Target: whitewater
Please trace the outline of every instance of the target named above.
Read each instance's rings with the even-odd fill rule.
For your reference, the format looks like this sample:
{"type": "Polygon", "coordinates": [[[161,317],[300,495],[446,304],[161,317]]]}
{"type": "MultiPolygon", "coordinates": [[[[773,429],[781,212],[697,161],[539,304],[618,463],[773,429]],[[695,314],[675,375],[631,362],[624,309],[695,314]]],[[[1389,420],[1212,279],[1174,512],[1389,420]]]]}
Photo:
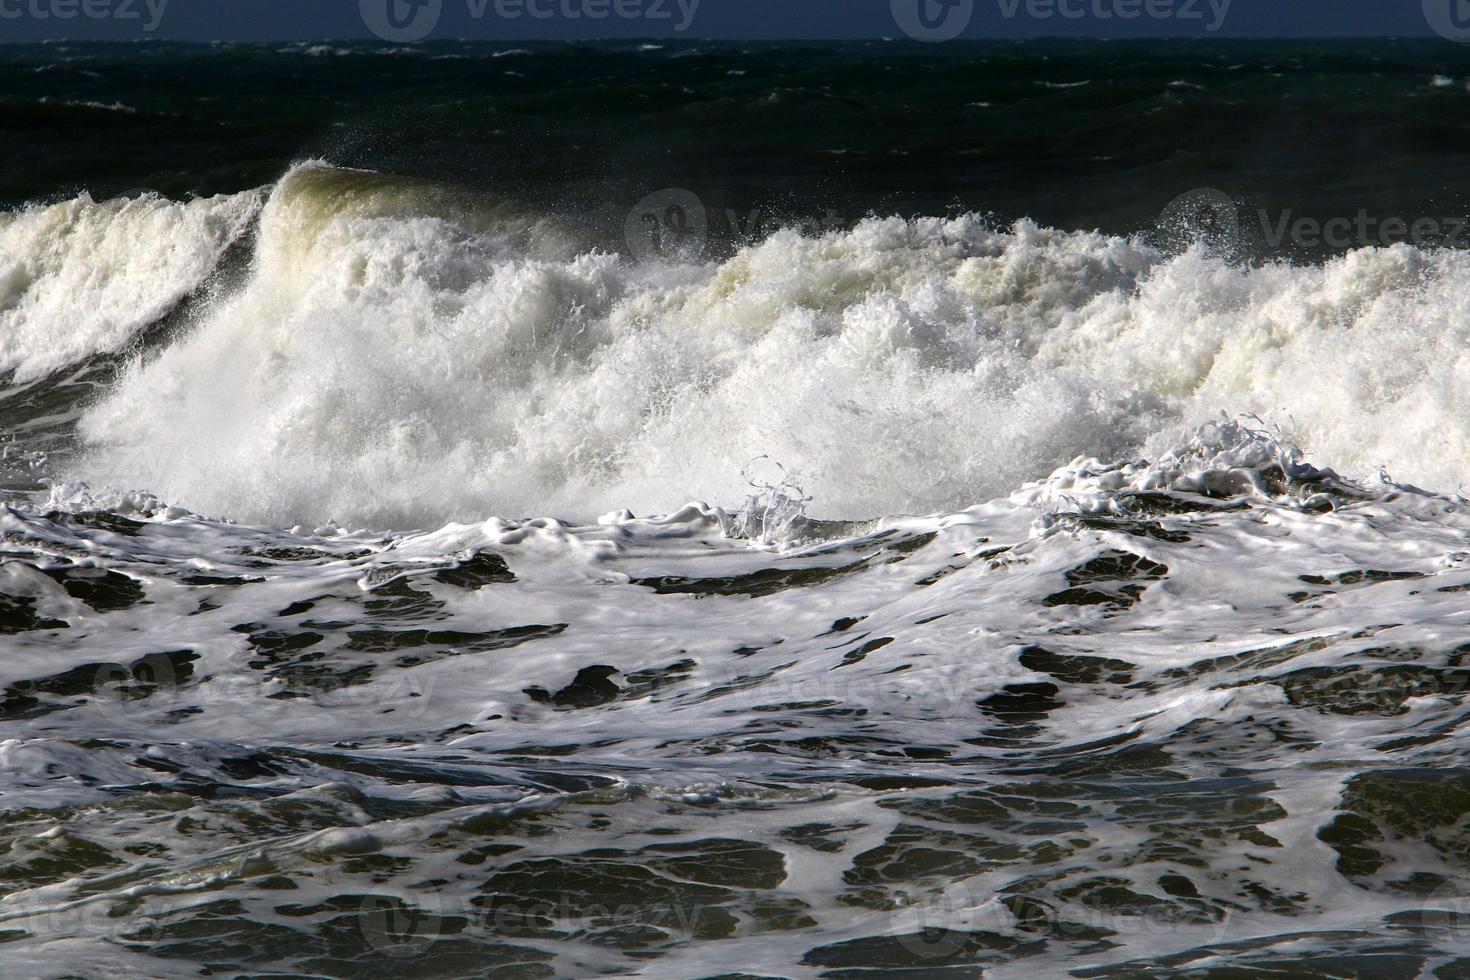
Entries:
{"type": "Polygon", "coordinates": [[[0,420],[5,424],[0,542],[1,957],[23,975],[63,976],[104,956],[118,978],[282,969],[313,975],[589,975],[859,977],[873,970],[958,975],[1205,976],[1227,969],[1454,976],[1470,965],[1470,760],[1459,734],[1469,687],[1470,503],[1458,494],[1470,466],[1470,256],[1407,245],[1355,250],[1317,264],[1228,261],[1203,247],[962,217],[874,217],[816,236],[785,229],[728,253],[635,259],[588,216],[537,211],[462,190],[312,161],[293,166],[273,187],[181,202],[151,194],[34,204],[0,215],[0,420]]]}
{"type": "Polygon", "coordinates": [[[632,263],[615,252],[580,248],[576,224],[377,176],[304,164],[270,190],[176,204],[149,196],[100,204],[83,199],[6,215],[0,365],[22,382],[131,345],[171,307],[201,288],[250,221],[253,251],[243,286],[205,302],[164,346],[146,348],[78,419],[80,458],[57,475],[120,491],[147,490],[190,510],[254,522],[414,528],[488,516],[553,514],[584,520],[628,506],[666,513],[691,500],[742,501],[744,462],[767,455],[811,496],[813,515],[848,519],[955,509],[1002,494],[1082,454],[1107,458],[1166,450],[1187,430],[1224,412],[1271,415],[1303,449],[1356,477],[1386,470],[1405,481],[1452,491],[1464,480],[1469,413],[1464,403],[1470,276],[1465,253],[1399,247],[1359,250],[1319,266],[1233,266],[1196,250],[1170,256],[1138,241],[1019,225],[995,230],[982,219],[875,219],[814,239],[783,231],[722,261],[632,263]]]}

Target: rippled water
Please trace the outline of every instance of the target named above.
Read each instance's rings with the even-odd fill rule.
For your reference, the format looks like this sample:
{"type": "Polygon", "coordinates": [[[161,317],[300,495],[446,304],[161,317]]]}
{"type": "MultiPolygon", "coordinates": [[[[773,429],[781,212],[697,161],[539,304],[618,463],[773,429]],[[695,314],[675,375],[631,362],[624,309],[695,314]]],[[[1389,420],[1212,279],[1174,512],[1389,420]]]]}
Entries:
{"type": "Polygon", "coordinates": [[[1204,183],[1312,213],[1454,214],[1465,51],[1390,43],[1328,45],[727,46],[383,49],[52,46],[1,53],[0,190],[0,474],[0,972],[29,977],[972,977],[1453,977],[1470,975],[1470,773],[1460,729],[1470,685],[1470,504],[1457,492],[1470,472],[1470,258],[1440,241],[1369,242],[1292,263],[1153,225],[1165,202],[1204,183]],[[689,196],[740,232],[660,248],[669,203],[689,196]]]}
{"type": "Polygon", "coordinates": [[[1081,464],[1005,498],[944,517],[766,529],[715,509],[690,508],[658,521],[615,515],[596,527],[494,520],[410,535],[255,529],[177,513],[8,512],[4,514],[5,760],[7,963],[26,973],[77,965],[107,947],[116,976],[227,972],[345,976],[388,974],[865,976],[880,972],[1119,975],[1208,976],[1286,968],[1295,976],[1410,976],[1425,967],[1459,970],[1470,792],[1458,731],[1467,681],[1462,593],[1470,587],[1465,501],[1390,485],[1360,489],[1300,463],[1268,437],[1229,425],[1210,429],[1155,466],[1081,464]],[[781,545],[737,535],[744,529],[780,531],[781,545]]]}

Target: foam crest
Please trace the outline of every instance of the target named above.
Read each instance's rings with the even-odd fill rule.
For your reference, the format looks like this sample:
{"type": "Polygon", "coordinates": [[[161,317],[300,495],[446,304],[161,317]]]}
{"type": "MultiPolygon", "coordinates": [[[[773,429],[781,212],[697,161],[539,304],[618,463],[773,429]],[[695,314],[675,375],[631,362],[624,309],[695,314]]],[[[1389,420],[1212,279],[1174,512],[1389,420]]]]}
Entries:
{"type": "Polygon", "coordinates": [[[1176,442],[1154,459],[1110,460],[1079,456],[1044,479],[1020,488],[1011,499],[1024,505],[1040,506],[1057,513],[1074,511],[1134,513],[1165,495],[1183,495],[1221,500],[1249,498],[1317,511],[1330,510],[1347,501],[1362,501],[1398,491],[1413,491],[1417,488],[1395,486],[1382,471],[1372,484],[1363,485],[1307,463],[1292,434],[1278,425],[1268,426],[1256,416],[1222,418],[1179,435],[1176,442]]]}
{"type": "Polygon", "coordinates": [[[118,351],[200,286],[215,269],[226,249],[246,231],[262,200],[259,191],[177,202],[150,195],[97,202],[85,194],[72,200],[0,214],[0,377],[10,373],[19,382],[32,380],[97,354],[118,351]]]}
{"type": "Polygon", "coordinates": [[[722,262],[643,264],[580,246],[568,230],[491,205],[468,207],[399,180],[308,165],[286,175],[263,212],[254,271],[246,288],[208,312],[191,335],[131,372],[80,425],[91,452],[75,477],[149,490],[196,511],[270,523],[337,521],[399,527],[551,512],[581,520],[622,508],[667,512],[694,498],[737,508],[748,490],[741,467],[762,455],[779,461],[808,497],[809,517],[844,518],[953,510],[997,496],[1083,455],[1105,458],[1168,451],[1182,430],[1226,411],[1289,417],[1300,445],[1351,475],[1386,466],[1399,478],[1446,488],[1463,479],[1466,440],[1464,322],[1455,311],[1470,308],[1470,257],[1403,247],[1357,251],[1318,267],[1236,267],[1196,251],[1172,256],[1127,239],[1046,229],[1027,222],[999,230],[977,217],[872,220],[815,239],[784,230],[722,262]]]}

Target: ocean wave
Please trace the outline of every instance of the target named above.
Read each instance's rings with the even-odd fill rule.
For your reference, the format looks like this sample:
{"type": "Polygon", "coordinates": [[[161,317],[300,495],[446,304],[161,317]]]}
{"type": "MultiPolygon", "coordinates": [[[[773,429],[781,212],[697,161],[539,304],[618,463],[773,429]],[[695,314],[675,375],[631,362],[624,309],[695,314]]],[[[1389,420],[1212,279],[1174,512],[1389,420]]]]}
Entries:
{"type": "MultiPolygon", "coordinates": [[[[1304,449],[1359,477],[1385,466],[1396,478],[1445,489],[1464,480],[1470,425],[1460,425],[1467,327],[1455,313],[1470,304],[1470,255],[1402,246],[1354,251],[1320,265],[1233,265],[1198,248],[1171,254],[1141,240],[1043,228],[1027,221],[996,229],[980,217],[870,220],[814,238],[784,229],[722,261],[635,261],[594,246],[572,225],[388,177],[305,164],[279,182],[260,214],[253,270],[242,289],[205,309],[184,337],[136,362],[79,424],[88,452],[64,477],[147,492],[198,511],[256,522],[406,527],[551,512],[585,520],[611,510],[670,511],[691,498],[726,503],[744,498],[743,464],[761,455],[781,461],[820,517],[850,519],[952,510],[1003,494],[1075,457],[1163,453],[1182,431],[1223,411],[1259,413],[1287,426],[1304,449]]],[[[57,346],[47,365],[101,346],[89,339],[57,346]]],[[[190,284],[215,260],[213,239],[198,248],[190,284]]],[[[105,295],[89,304],[105,316],[128,306],[105,295]]],[[[244,214],[244,197],[210,206],[244,214]]]]}
{"type": "Polygon", "coordinates": [[[226,250],[246,231],[260,206],[262,194],[249,192],[177,203],[152,195],[98,202],[86,195],[67,201],[0,214],[0,374],[24,383],[96,355],[121,349],[208,279],[226,250]]]}

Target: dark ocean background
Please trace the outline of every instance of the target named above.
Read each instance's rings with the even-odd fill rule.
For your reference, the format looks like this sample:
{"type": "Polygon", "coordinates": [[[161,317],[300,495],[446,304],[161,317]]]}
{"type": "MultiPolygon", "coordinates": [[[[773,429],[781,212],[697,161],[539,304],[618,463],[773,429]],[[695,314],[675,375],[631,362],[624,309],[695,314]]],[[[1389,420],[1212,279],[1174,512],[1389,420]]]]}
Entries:
{"type": "Polygon", "coordinates": [[[881,41],[819,44],[717,43],[494,44],[441,42],[411,49],[360,43],[309,45],[58,44],[0,48],[0,206],[68,197],[86,188],[99,198],[146,188],[172,196],[231,192],[268,184],[302,158],[453,183],[540,208],[605,218],[618,227],[631,204],[664,187],[688,187],[712,210],[713,236],[739,237],[753,215],[767,231],[783,223],[849,224],[865,215],[991,212],[1004,221],[1028,216],[1045,225],[1127,234],[1151,226],[1171,199],[1198,188],[1219,188],[1250,210],[1323,220],[1364,210],[1376,218],[1446,218],[1470,214],[1469,48],[1436,41],[1179,41],[1046,41],[931,45],[881,41]]]}

